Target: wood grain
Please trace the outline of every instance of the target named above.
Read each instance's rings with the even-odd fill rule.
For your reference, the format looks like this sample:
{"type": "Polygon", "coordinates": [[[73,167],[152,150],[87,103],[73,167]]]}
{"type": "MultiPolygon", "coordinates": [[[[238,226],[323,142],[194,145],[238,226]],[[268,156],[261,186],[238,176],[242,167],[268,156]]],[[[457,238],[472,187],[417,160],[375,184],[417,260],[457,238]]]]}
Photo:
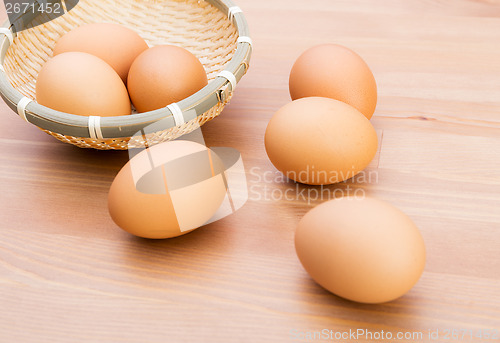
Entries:
{"type": "MultiPolygon", "coordinates": [[[[330,0],[237,0],[248,19],[255,45],[250,71],[242,81],[232,101],[220,117],[202,127],[208,146],[229,146],[241,151],[248,175],[250,200],[235,214],[179,238],[155,242],[133,237],[118,229],[107,213],[107,192],[115,175],[128,159],[127,153],[84,150],[60,143],[16,116],[2,103],[0,109],[0,342],[289,342],[300,333],[325,329],[339,331],[363,329],[423,333],[423,339],[393,339],[397,342],[491,342],[499,339],[444,339],[444,329],[483,330],[500,328],[500,2],[496,0],[408,0],[352,1],[330,0]],[[341,43],[357,51],[370,64],[378,84],[380,97],[373,121],[381,142],[376,158],[366,171],[366,178],[324,188],[318,199],[300,197],[301,191],[314,195],[313,188],[282,181],[264,152],[263,137],[268,120],[276,110],[289,101],[287,83],[289,70],[300,53],[311,45],[329,42],[341,43]],[[346,301],[326,292],[310,279],[295,256],[293,237],[298,220],[310,209],[329,197],[357,191],[388,200],[406,212],[420,228],[427,247],[427,265],[421,280],[407,295],[391,303],[369,306],[346,301]],[[290,189],[297,199],[285,200],[276,196],[290,189]],[[440,339],[428,338],[428,331],[441,329],[440,339]]],[[[366,338],[324,341],[333,342],[365,342],[366,338]]]]}

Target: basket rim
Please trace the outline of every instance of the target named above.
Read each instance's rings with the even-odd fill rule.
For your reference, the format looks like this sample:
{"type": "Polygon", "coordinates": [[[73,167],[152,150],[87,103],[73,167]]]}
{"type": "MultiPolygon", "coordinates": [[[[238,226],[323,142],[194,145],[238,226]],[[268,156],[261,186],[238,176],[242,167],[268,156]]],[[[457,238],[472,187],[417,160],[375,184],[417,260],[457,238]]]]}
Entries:
{"type": "MultiPolygon", "coordinates": [[[[0,34],[0,95],[10,108],[26,121],[37,126],[42,129],[68,136],[105,140],[118,138],[131,137],[135,135],[146,127],[161,120],[164,130],[180,126],[200,116],[219,103],[225,103],[231,96],[236,85],[248,70],[252,49],[252,43],[249,33],[248,25],[241,9],[230,0],[205,0],[227,16],[230,21],[235,25],[238,35],[236,50],[230,61],[225,65],[225,69],[212,80],[202,89],[190,96],[178,102],[157,110],[135,114],[109,117],[76,115],[54,110],[39,104],[23,95],[11,85],[4,70],[3,65],[7,51],[11,44],[11,39],[17,35],[12,28],[15,23],[11,24],[7,21],[2,27],[0,34]]],[[[26,14],[16,19],[27,19],[26,14]]],[[[34,19],[32,15],[28,20],[34,19]]]]}

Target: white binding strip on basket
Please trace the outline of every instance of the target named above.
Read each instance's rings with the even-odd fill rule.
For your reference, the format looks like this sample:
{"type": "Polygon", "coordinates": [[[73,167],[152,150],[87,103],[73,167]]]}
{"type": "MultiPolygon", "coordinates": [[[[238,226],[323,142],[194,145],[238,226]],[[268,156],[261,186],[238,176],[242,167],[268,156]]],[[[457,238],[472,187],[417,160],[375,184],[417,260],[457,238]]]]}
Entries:
{"type": "Polygon", "coordinates": [[[248,36],[240,36],[239,38],[238,36],[237,43],[249,43],[247,44],[252,45],[252,39],[248,36]]]}
{"type": "Polygon", "coordinates": [[[243,12],[240,7],[236,6],[235,6],[228,8],[228,17],[230,21],[232,21],[236,13],[241,13],[243,12]]]}
{"type": "Polygon", "coordinates": [[[103,137],[101,128],[100,123],[100,116],[89,116],[88,123],[90,138],[95,139],[104,139],[103,137]]]}
{"type": "Polygon", "coordinates": [[[2,64],[0,64],[0,71],[5,72],[5,70],[2,64]]]}
{"type": "Polygon", "coordinates": [[[67,11],[67,7],[65,1],[67,0],[62,0],[61,3],[63,10],[64,14],[65,13],[69,12],[67,11]]]}
{"type": "Polygon", "coordinates": [[[11,45],[12,45],[13,41],[13,35],[11,30],[7,28],[0,28],[0,34],[2,34],[6,35],[11,45]]]}
{"type": "Polygon", "coordinates": [[[17,107],[17,111],[20,117],[24,119],[26,122],[30,122],[27,120],[26,113],[26,108],[29,103],[33,101],[32,100],[26,97],[24,97],[18,102],[17,107]]]}
{"type": "Polygon", "coordinates": [[[177,103],[173,103],[167,106],[167,107],[173,115],[176,127],[177,126],[179,126],[185,123],[185,122],[182,110],[181,109],[177,103]]]}
{"type": "Polygon", "coordinates": [[[227,70],[223,70],[216,76],[221,77],[222,77],[226,79],[230,82],[232,89],[231,87],[231,91],[234,91],[236,87],[237,81],[235,75],[231,72],[227,70]]]}

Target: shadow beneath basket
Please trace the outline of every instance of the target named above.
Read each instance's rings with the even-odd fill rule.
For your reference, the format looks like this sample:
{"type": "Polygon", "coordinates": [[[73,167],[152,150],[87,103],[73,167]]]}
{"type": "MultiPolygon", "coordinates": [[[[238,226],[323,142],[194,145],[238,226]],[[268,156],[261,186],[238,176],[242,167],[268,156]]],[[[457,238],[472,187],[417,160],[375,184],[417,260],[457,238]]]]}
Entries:
{"type": "Polygon", "coordinates": [[[64,148],[59,149],[59,155],[67,160],[76,162],[90,166],[106,167],[119,170],[129,161],[129,154],[127,150],[100,150],[89,148],[81,148],[73,145],[67,144],[61,142],[60,146],[64,146],[64,148]]]}

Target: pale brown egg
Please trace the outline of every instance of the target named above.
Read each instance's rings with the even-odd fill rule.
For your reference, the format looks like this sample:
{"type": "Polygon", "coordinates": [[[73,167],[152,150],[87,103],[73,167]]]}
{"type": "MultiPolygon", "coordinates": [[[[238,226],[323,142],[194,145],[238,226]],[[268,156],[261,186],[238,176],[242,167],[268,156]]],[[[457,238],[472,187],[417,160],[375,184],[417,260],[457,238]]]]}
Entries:
{"type": "Polygon", "coordinates": [[[419,279],[423,271],[425,263],[425,248],[423,238],[412,220],[401,211],[385,201],[373,198],[344,197],[326,202],[309,211],[301,220],[295,233],[295,245],[297,254],[304,268],[317,283],[338,296],[361,303],[380,303],[394,300],[409,291],[419,279]]]}
{"type": "Polygon", "coordinates": [[[36,85],[36,99],[38,103],[55,110],[77,115],[110,116],[127,115],[131,113],[131,106],[126,87],[116,72],[104,61],[93,55],[80,52],[67,52],[56,56],[46,62],[38,74],[36,85]]]}
{"type": "Polygon", "coordinates": [[[328,44],[313,47],[304,52],[296,61],[292,68],[289,79],[289,89],[292,100],[310,96],[327,97],[342,101],[354,107],[370,119],[375,111],[377,100],[377,87],[375,79],[370,69],[363,59],[353,51],[340,45],[328,44]]]}
{"type": "Polygon", "coordinates": [[[162,45],[148,49],[138,56],[130,68],[127,85],[131,100],[135,107],[140,112],[150,111],[164,107],[172,103],[177,102],[195,93],[207,85],[208,82],[206,73],[202,64],[194,55],[187,50],[178,46],[168,45],[162,45]]]}
{"type": "Polygon", "coordinates": [[[131,29],[118,24],[108,23],[91,23],[76,28],[62,36],[57,42],[53,51],[54,56],[66,52],[85,52],[96,56],[100,58],[110,65],[118,74],[124,83],[126,83],[129,70],[132,63],[136,57],[148,48],[148,46],[144,39],[131,29]]]}
{"type": "Polygon", "coordinates": [[[129,233],[140,237],[158,239],[175,237],[189,232],[205,224],[216,212],[222,203],[226,195],[226,187],[223,175],[224,165],[215,153],[203,145],[189,141],[177,140],[158,144],[141,152],[132,158],[120,171],[115,178],[111,186],[108,197],[108,206],[111,217],[118,226],[129,233]]]}
{"type": "Polygon", "coordinates": [[[340,182],[352,177],[364,169],[374,157],[377,150],[378,141],[376,132],[369,120],[353,107],[342,102],[327,98],[309,97],[293,101],[277,111],[269,122],[265,134],[265,147],[269,158],[275,167],[291,179],[305,184],[318,185],[330,184],[340,182]]]}

